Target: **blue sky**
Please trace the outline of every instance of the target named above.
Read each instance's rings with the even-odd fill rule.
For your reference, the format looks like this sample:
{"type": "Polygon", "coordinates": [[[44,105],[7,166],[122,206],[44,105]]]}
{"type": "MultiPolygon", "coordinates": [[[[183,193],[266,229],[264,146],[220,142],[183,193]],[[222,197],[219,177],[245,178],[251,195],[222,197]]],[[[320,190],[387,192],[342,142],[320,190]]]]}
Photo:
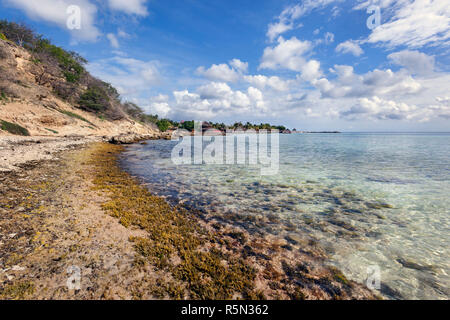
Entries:
{"type": "Polygon", "coordinates": [[[192,119],[231,122],[236,121],[269,122],[307,130],[382,131],[450,131],[450,4],[442,0],[375,0],[371,1],[321,0],[290,1],[284,0],[221,0],[168,0],[39,0],[1,0],[0,17],[19,22],[25,22],[57,44],[80,53],[89,60],[88,68],[93,74],[117,87],[123,98],[137,103],[147,111],[178,120],[192,119]],[[81,10],[81,30],[67,29],[67,8],[76,4],[81,10]],[[367,12],[372,5],[380,12],[380,24],[369,29],[367,22],[375,12],[367,12]]]}

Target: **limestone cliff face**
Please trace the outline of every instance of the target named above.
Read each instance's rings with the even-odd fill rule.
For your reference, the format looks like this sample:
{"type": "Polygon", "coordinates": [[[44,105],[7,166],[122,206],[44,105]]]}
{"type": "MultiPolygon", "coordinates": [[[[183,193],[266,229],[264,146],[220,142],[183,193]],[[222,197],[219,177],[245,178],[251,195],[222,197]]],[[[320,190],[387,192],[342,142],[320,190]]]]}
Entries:
{"type": "MultiPolygon", "coordinates": [[[[106,115],[84,110],[74,102],[87,87],[83,84],[76,85],[68,83],[56,66],[38,61],[30,52],[9,41],[0,40],[0,120],[19,125],[29,131],[31,136],[114,136],[126,134],[136,134],[157,137],[161,134],[155,125],[137,122],[122,109],[120,103],[114,101],[106,108],[106,115]],[[68,88],[72,90],[62,98],[59,92],[68,88]]],[[[0,135],[12,135],[6,130],[2,130],[0,125],[0,135]]],[[[87,74],[88,81],[100,81],[87,74]]]]}

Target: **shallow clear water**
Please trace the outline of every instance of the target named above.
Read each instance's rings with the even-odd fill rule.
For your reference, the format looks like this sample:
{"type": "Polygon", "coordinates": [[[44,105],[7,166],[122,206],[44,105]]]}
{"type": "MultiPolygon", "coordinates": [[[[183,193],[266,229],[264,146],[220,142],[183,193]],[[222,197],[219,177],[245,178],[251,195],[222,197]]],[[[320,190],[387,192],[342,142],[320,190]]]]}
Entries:
{"type": "Polygon", "coordinates": [[[261,177],[259,168],[243,166],[194,165],[176,166],[170,160],[171,150],[177,142],[163,141],[153,141],[145,145],[131,146],[125,153],[121,163],[127,170],[149,184],[151,191],[176,201],[181,200],[206,210],[217,212],[229,212],[251,215],[277,214],[281,221],[295,226],[294,231],[283,228],[268,228],[263,230],[284,237],[289,232],[306,239],[314,239],[325,249],[330,258],[330,263],[341,269],[350,278],[365,284],[368,266],[379,265],[381,272],[382,291],[388,298],[431,299],[450,299],[449,211],[450,205],[450,134],[354,134],[297,134],[280,136],[280,173],[274,176],[261,177]]]}

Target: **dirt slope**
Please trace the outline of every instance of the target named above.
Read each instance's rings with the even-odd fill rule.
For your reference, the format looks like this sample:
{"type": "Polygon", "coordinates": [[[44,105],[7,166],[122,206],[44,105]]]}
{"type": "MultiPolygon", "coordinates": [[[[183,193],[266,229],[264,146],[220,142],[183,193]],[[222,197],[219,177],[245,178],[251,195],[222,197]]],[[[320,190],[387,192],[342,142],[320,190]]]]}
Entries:
{"type": "MultiPolygon", "coordinates": [[[[111,121],[91,112],[87,112],[73,106],[55,95],[52,85],[56,82],[63,83],[65,79],[56,77],[47,71],[46,67],[33,59],[28,51],[9,42],[0,39],[0,120],[17,124],[27,129],[32,136],[65,136],[69,135],[86,136],[113,136],[121,134],[141,134],[158,135],[159,131],[157,128],[139,123],[124,114],[122,120],[111,121]]],[[[0,129],[0,135],[12,135],[6,131],[0,129]]]]}

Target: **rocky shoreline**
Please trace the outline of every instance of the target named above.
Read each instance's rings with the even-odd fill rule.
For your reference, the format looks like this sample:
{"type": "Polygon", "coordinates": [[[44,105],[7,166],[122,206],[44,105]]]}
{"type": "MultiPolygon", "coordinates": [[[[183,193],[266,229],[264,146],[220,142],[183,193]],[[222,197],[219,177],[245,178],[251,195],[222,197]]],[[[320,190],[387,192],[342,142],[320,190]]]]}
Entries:
{"type": "MultiPolygon", "coordinates": [[[[321,250],[312,243],[302,243],[299,239],[282,240],[274,238],[260,238],[223,221],[218,221],[199,212],[171,206],[164,199],[153,195],[137,181],[119,168],[116,160],[124,147],[102,142],[104,138],[79,138],[73,137],[64,141],[36,138],[0,140],[2,156],[11,157],[8,164],[16,170],[0,173],[2,201],[0,220],[0,299],[373,299],[378,297],[365,287],[347,279],[339,270],[327,267],[321,250]],[[76,265],[81,271],[81,286],[79,290],[71,290],[67,287],[68,269],[76,265]],[[41,150],[32,161],[18,160],[16,156],[35,149],[41,150]]],[[[124,145],[139,137],[114,139],[124,145]]]]}

